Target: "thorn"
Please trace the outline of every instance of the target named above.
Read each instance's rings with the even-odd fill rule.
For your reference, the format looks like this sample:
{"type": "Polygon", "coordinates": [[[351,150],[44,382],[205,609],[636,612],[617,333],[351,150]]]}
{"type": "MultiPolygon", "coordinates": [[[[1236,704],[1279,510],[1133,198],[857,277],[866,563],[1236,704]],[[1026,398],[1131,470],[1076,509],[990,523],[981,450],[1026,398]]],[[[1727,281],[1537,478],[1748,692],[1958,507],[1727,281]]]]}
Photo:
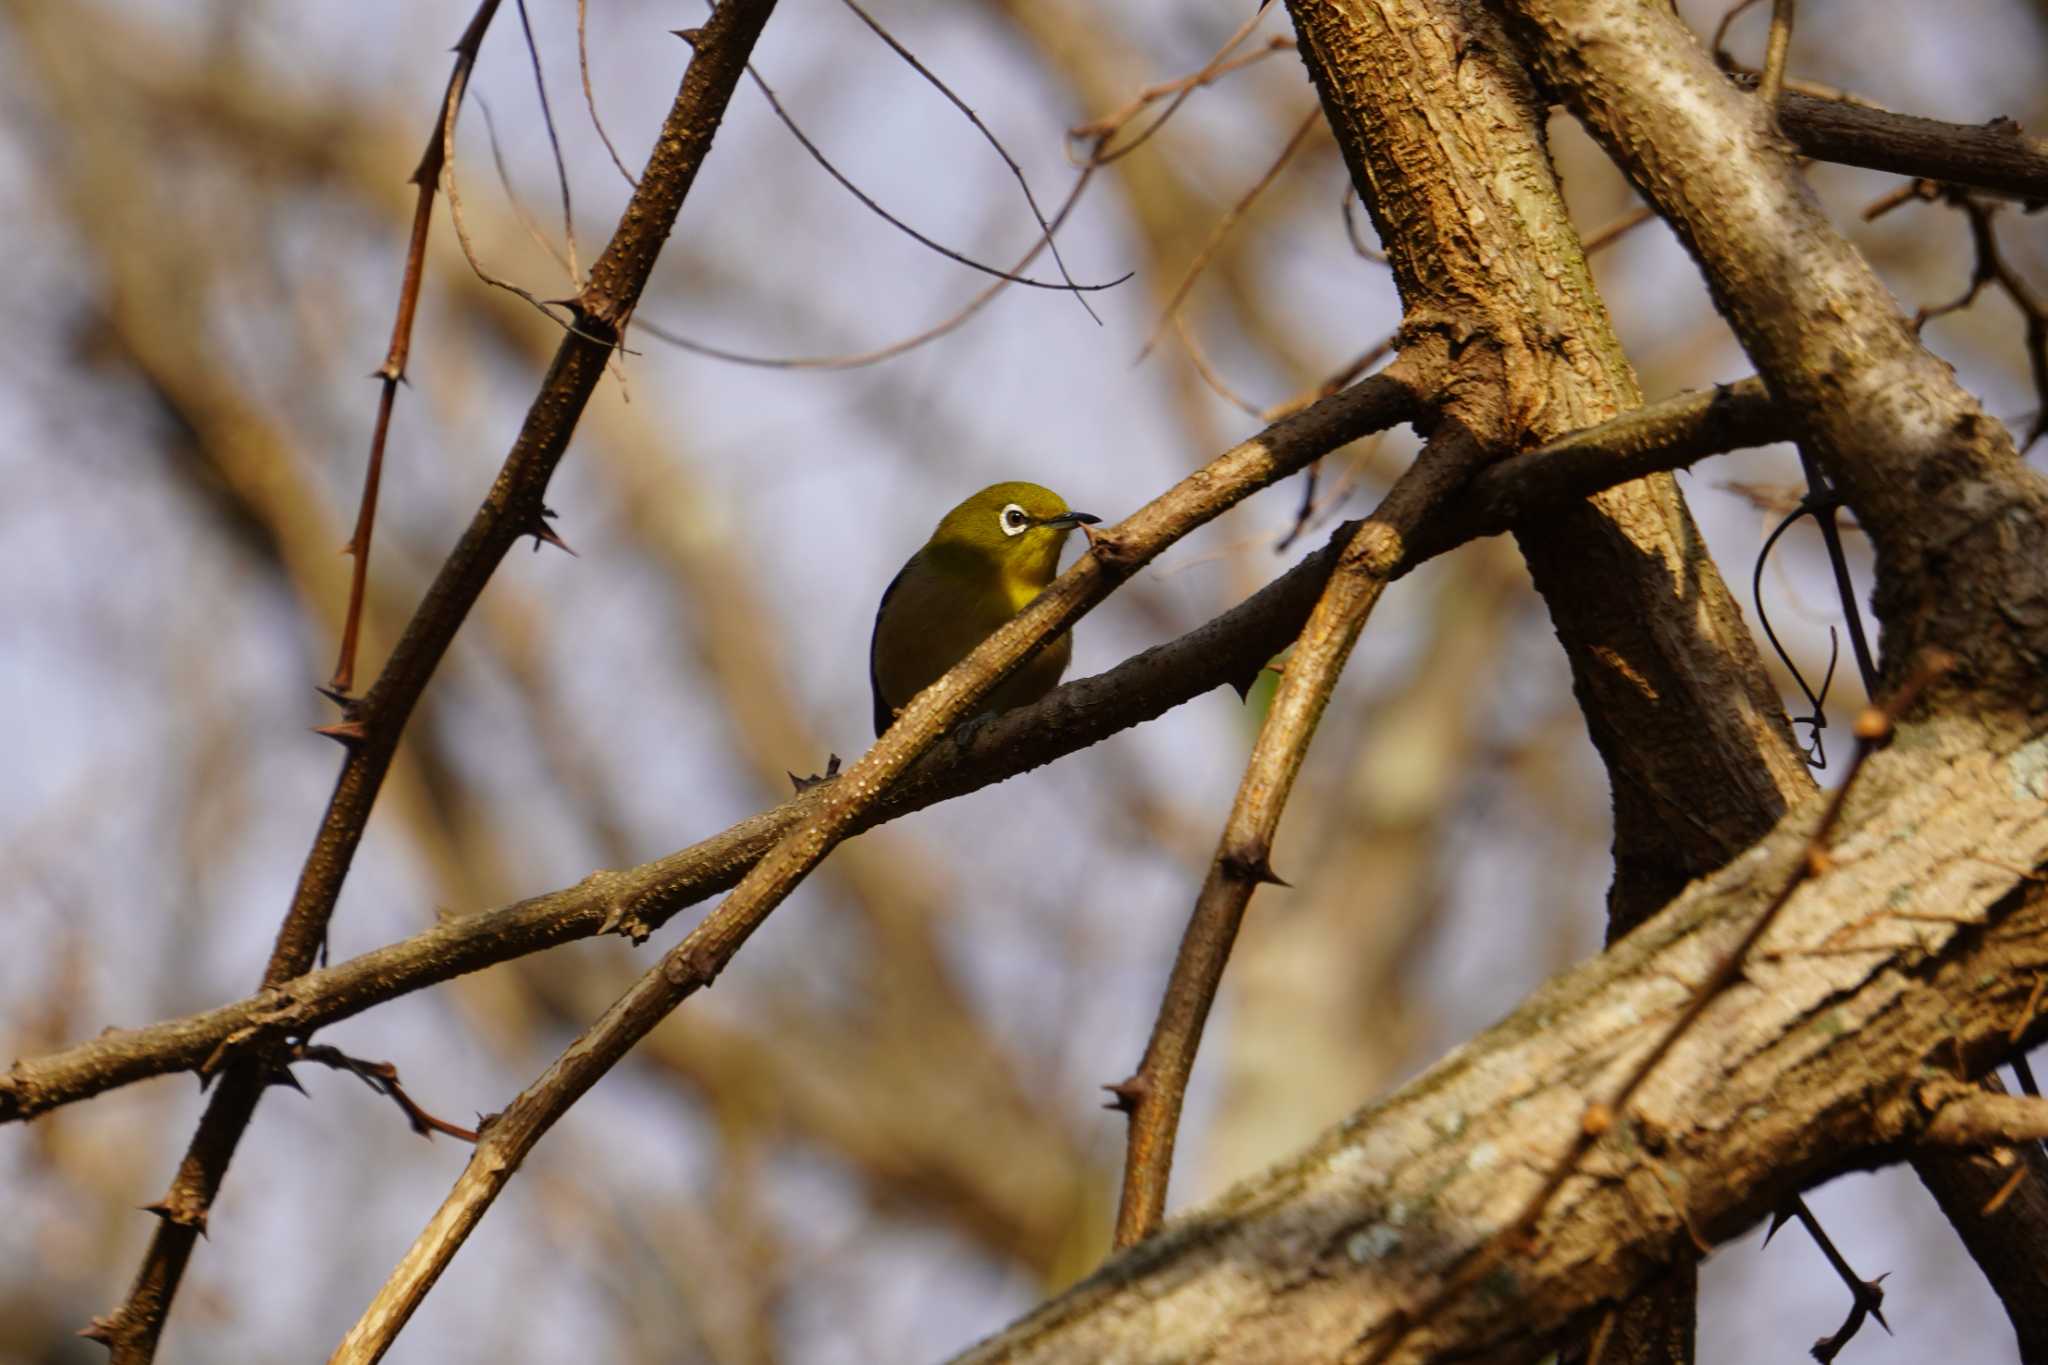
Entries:
{"type": "Polygon", "coordinates": [[[331,725],[312,728],[312,732],[332,739],[351,749],[367,741],[367,735],[361,723],[355,720],[345,720],[331,725]]]}
{"type": "Polygon", "coordinates": [[[536,554],[543,543],[553,546],[574,557],[580,557],[552,527],[547,524],[547,520],[558,516],[553,510],[543,506],[530,525],[519,534],[534,536],[536,554]]]}
{"type": "Polygon", "coordinates": [[[1226,873],[1237,879],[1250,881],[1254,884],[1268,884],[1291,888],[1291,884],[1277,874],[1271,866],[1268,854],[1264,851],[1253,853],[1232,851],[1224,854],[1221,859],[1226,873]]]}
{"type": "Polygon", "coordinates": [[[630,899],[623,898],[611,904],[599,930],[599,934],[618,934],[626,937],[637,946],[645,942],[651,934],[651,928],[640,916],[630,899]]]}
{"type": "Polygon", "coordinates": [[[702,35],[702,28],[692,28],[671,30],[671,33],[695,49],[702,35]]]}
{"type": "Polygon", "coordinates": [[[1889,1326],[1881,1310],[1881,1305],[1883,1298],[1882,1281],[1889,1277],[1890,1272],[1883,1272],[1872,1280],[1862,1282],[1868,1294],[1867,1308],[1872,1318],[1890,1335],[1895,1335],[1889,1326]]]}
{"type": "Polygon", "coordinates": [[[325,685],[315,685],[316,692],[343,710],[345,715],[353,716],[360,706],[360,699],[351,697],[348,692],[330,683],[325,685]]]}
{"type": "Polygon", "coordinates": [[[273,1069],[268,1079],[268,1084],[289,1088],[304,1097],[310,1098],[292,1070],[288,1066],[280,1065],[273,1069]]]}
{"type": "Polygon", "coordinates": [[[75,1332],[78,1337],[94,1341],[111,1348],[114,1341],[114,1324],[106,1317],[94,1317],[87,1326],[75,1332]]]}
{"type": "Polygon", "coordinates": [[[842,759],[834,752],[828,756],[828,762],[823,773],[804,777],[786,771],[797,794],[801,794],[836,777],[840,772],[842,759]]]}
{"type": "Polygon", "coordinates": [[[1794,1210],[1787,1208],[1780,1208],[1773,1213],[1771,1222],[1766,1234],[1763,1245],[1767,1247],[1772,1239],[1795,1215],[1794,1210]]]}
{"type": "Polygon", "coordinates": [[[1118,1110],[1128,1115],[1134,1114],[1138,1105],[1150,1092],[1150,1084],[1135,1074],[1121,1082],[1105,1084],[1102,1088],[1111,1093],[1112,1098],[1104,1103],[1105,1108],[1118,1110]]]}
{"type": "Polygon", "coordinates": [[[182,1210],[167,1197],[163,1200],[143,1207],[143,1211],[153,1214],[173,1225],[194,1229],[203,1237],[208,1237],[207,1214],[203,1209],[197,1213],[182,1210]]]}
{"type": "Polygon", "coordinates": [[[688,991],[707,990],[714,986],[718,973],[718,966],[707,958],[701,950],[695,948],[679,953],[673,950],[660,966],[664,976],[674,986],[688,991]]]}

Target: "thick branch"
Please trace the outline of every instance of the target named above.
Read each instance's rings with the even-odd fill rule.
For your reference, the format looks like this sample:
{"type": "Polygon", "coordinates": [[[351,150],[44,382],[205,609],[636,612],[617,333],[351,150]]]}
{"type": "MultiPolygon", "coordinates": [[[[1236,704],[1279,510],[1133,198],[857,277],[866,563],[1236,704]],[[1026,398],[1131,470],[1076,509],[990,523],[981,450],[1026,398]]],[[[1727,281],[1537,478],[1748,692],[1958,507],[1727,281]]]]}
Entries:
{"type": "Polygon", "coordinates": [[[1779,126],[1801,153],[1812,158],[1967,186],[2031,202],[2048,202],[2048,140],[2029,136],[2008,119],[1995,119],[1984,125],[1954,124],[1786,90],[1779,104],[1779,126]]]}
{"type": "Polygon", "coordinates": [[[1770,390],[1797,414],[1802,436],[1879,551],[1876,608],[1884,628],[1884,666],[1896,685],[1902,660],[1929,645],[1947,649],[1965,661],[1949,686],[1978,691],[1983,707],[2030,711],[2042,697],[2048,672],[2048,485],[2018,462],[2010,435],[1958,384],[1951,368],[1923,348],[1888,290],[1815,202],[1765,108],[1727,80],[1669,8],[1621,0],[1498,0],[1520,22],[1537,60],[1570,105],[1699,260],[1712,292],[1770,390]]]}
{"type": "MultiPolygon", "coordinates": [[[[1827,869],[1790,900],[1747,970],[1670,1053],[1552,1206],[1527,1246],[1470,1296],[1407,1341],[1399,1359],[1534,1359],[1679,1259],[1694,1232],[1717,1242],[1738,1234],[1799,1190],[1840,1172],[1888,1163],[1917,1149],[1948,1103],[1970,1103],[1962,1086],[1922,1087],[1929,1070],[1961,1062],[1972,1073],[2048,1032],[2038,1015],[2016,1043],[2010,1031],[2048,957],[2048,885],[2023,873],[2048,861],[2048,800],[2042,740],[1991,754],[1955,743],[1975,727],[1945,720],[1902,731],[1900,743],[1870,762],[1827,869]]],[[[1588,1100],[1612,1093],[1802,860],[1825,797],[1814,796],[1789,815],[1765,842],[1709,877],[1598,959],[1557,976],[1507,1019],[1387,1100],[1358,1113],[1304,1153],[1177,1222],[964,1359],[974,1361],[1257,1359],[1284,1319],[1289,1359],[1362,1357],[1457,1265],[1508,1228],[1558,1157],[1578,1140],[1588,1100]]]]}
{"type": "MultiPolygon", "coordinates": [[[[0,1121],[24,1119],[151,1076],[217,1067],[229,1054],[260,1041],[308,1033],[393,998],[533,952],[610,931],[643,938],[682,910],[735,884],[773,842],[810,815],[828,787],[819,787],[676,853],[630,869],[595,873],[577,885],[481,913],[447,919],[427,931],[217,1009],[136,1029],[114,1029],[61,1052],[18,1062],[0,1080],[0,1121]]],[[[1361,523],[1340,525],[1328,546],[1235,608],[1168,644],[1145,651],[1102,675],[1068,683],[1040,702],[963,729],[939,743],[858,826],[863,829],[1019,775],[1150,719],[1224,684],[1243,684],[1298,635],[1346,543],[1361,523]]],[[[1458,504],[1418,536],[1403,570],[1476,537],[1505,532],[1512,513],[1538,513],[1596,490],[1603,462],[1607,484],[1690,463],[1722,448],[1709,439],[1761,439],[1772,434],[1759,413],[1725,425],[1686,418],[1721,409],[1716,394],[1749,392],[1748,381],[1707,395],[1688,394],[1483,469],[1458,504]],[[1640,432],[1673,416],[1671,445],[1642,444],[1640,432]]],[[[1305,442],[1286,458],[1309,460],[1354,438],[1340,414],[1361,401],[1354,388],[1302,413],[1330,421],[1270,427],[1261,440],[1305,442]]]]}

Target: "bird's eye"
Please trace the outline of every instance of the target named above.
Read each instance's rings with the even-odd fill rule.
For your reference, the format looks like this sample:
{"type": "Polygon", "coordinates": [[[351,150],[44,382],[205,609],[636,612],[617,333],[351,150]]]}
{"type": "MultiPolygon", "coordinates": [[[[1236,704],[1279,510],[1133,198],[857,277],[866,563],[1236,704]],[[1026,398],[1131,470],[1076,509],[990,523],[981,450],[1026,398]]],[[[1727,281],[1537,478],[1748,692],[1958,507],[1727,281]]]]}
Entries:
{"type": "Polygon", "coordinates": [[[1002,511],[999,518],[1001,528],[1006,536],[1016,536],[1030,525],[1030,516],[1017,504],[1009,504],[1002,511]]]}

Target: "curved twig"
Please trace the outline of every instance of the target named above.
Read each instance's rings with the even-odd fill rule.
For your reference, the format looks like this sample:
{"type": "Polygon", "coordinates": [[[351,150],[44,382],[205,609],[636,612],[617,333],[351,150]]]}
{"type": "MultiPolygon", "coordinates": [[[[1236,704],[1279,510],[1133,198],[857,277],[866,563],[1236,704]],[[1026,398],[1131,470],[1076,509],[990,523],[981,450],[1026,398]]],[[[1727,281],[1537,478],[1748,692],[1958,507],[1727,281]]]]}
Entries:
{"type": "Polygon", "coordinates": [[[1007,165],[1020,188],[1067,288],[1076,290],[1077,301],[1100,326],[1101,320],[1080,293],[1053,237],[1053,227],[1047,220],[1020,165],[972,108],[854,0],[841,0],[851,11],[907,64],[936,89],[966,117],[1007,165]]]}

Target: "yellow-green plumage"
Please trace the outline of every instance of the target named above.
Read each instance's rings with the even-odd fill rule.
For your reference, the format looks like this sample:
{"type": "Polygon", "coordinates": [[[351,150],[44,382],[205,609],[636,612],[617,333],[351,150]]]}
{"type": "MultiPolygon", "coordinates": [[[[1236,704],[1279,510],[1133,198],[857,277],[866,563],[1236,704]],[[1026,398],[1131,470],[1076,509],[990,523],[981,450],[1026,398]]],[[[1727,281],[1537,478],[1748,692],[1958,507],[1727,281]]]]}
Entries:
{"type": "MultiPolygon", "coordinates": [[[[967,655],[981,641],[1029,604],[1054,579],[1063,542],[1076,525],[1098,522],[1099,517],[1071,511],[1057,494],[1029,482],[1004,482],[983,489],[948,512],[925,545],[903,567],[882,597],[871,643],[871,677],[876,735],[885,732],[898,710],[967,655]]],[[[1033,702],[1056,686],[1071,657],[1071,637],[1060,634],[985,698],[985,709],[999,711],[1033,702]]]]}

